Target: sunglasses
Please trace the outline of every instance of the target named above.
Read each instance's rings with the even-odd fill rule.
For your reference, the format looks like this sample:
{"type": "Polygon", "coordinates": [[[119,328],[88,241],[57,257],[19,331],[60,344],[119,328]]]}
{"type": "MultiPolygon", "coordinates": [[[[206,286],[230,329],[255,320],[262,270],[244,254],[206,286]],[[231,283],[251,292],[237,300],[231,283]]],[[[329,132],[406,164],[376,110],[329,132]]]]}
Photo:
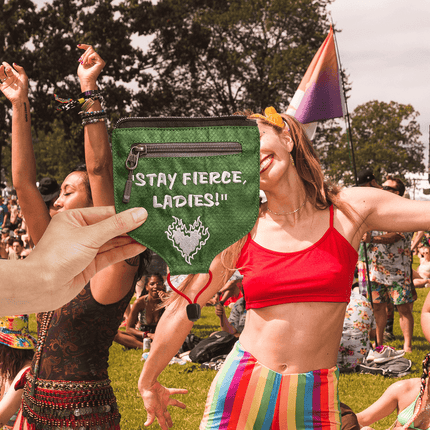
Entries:
{"type": "Polygon", "coordinates": [[[383,186],[383,190],[397,192],[395,191],[399,191],[397,189],[389,186],[383,186]]]}

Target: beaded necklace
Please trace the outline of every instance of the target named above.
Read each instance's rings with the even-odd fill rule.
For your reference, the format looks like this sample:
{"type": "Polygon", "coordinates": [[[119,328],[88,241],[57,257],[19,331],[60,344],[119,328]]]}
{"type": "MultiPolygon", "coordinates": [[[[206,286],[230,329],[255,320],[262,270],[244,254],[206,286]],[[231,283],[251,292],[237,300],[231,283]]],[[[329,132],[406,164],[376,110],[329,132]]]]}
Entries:
{"type": "Polygon", "coordinates": [[[31,389],[31,395],[34,396],[35,390],[35,385],[37,384],[38,376],[40,368],[40,360],[43,347],[45,342],[48,329],[54,313],[54,311],[50,311],[48,312],[44,312],[42,317],[42,321],[40,329],[40,334],[38,338],[35,356],[34,375],[33,383],[31,389]]]}

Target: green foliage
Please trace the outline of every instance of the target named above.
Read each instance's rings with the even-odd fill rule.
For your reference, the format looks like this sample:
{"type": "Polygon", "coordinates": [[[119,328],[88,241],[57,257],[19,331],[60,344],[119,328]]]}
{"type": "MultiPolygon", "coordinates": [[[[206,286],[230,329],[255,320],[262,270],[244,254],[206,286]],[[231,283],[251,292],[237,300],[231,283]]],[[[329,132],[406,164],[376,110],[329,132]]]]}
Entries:
{"type": "MultiPolygon", "coordinates": [[[[147,97],[151,97],[151,112],[163,113],[168,111],[170,115],[227,115],[247,108],[260,111],[271,104],[285,110],[311,60],[327,34],[328,24],[326,9],[331,0],[314,1],[310,0],[293,1],[289,0],[266,1],[262,0],[235,0],[228,2],[218,2],[211,0],[162,0],[154,6],[153,21],[156,36],[150,47],[157,78],[140,101],[139,113],[143,115],[148,112],[147,97]]],[[[136,18],[137,28],[143,20],[136,18]]]]}
{"type": "MultiPolygon", "coordinates": [[[[423,159],[424,155],[423,150],[424,146],[420,139],[421,135],[420,129],[416,119],[419,114],[412,106],[393,102],[388,103],[376,101],[371,101],[357,107],[351,115],[352,120],[351,125],[357,172],[368,168],[372,169],[377,181],[381,182],[386,174],[392,174],[404,177],[407,172],[416,173],[424,171],[423,159]]],[[[347,133],[342,133],[339,140],[339,128],[333,136],[325,136],[325,140],[320,145],[324,154],[322,161],[327,175],[337,182],[341,180],[346,184],[354,184],[350,148],[347,133]]]]}
{"type": "Polygon", "coordinates": [[[36,160],[38,180],[45,176],[49,176],[54,178],[60,183],[83,159],[83,143],[76,147],[76,141],[67,136],[60,120],[56,119],[52,125],[52,131],[47,133],[43,131],[39,131],[38,136],[34,141],[34,148],[36,160]]]}
{"type": "MultiPolygon", "coordinates": [[[[41,153],[53,154],[54,138],[58,137],[57,146],[67,143],[62,152],[69,152],[70,161],[61,156],[57,159],[52,156],[42,161],[44,172],[53,172],[57,179],[62,180],[61,176],[78,159],[83,163],[83,135],[77,113],[56,112],[55,93],[62,97],[76,97],[80,92],[76,74],[78,58],[84,52],[76,46],[80,43],[93,44],[107,63],[104,74],[100,79],[106,89],[107,104],[113,113],[112,118],[117,119],[121,116],[128,116],[132,106],[132,91],[124,85],[132,80],[144,70],[144,59],[141,49],[133,47],[131,40],[133,34],[128,21],[129,15],[122,13],[124,5],[108,0],[79,0],[55,1],[47,3],[36,13],[34,4],[30,0],[20,1],[10,0],[2,7],[0,25],[0,50],[2,61],[15,62],[25,68],[29,78],[29,97],[32,108],[33,137],[38,141],[41,153]],[[62,166],[55,166],[64,160],[66,164],[62,166]],[[45,142],[49,145],[42,149],[45,142]]],[[[4,117],[4,121],[0,121],[0,145],[8,144],[11,125],[11,111],[3,96],[0,97],[0,117],[4,117]]],[[[11,166],[0,159],[0,168],[4,166],[8,172],[11,166]]],[[[145,2],[140,2],[143,11],[145,2]]],[[[38,171],[38,176],[44,175],[38,171]]]]}

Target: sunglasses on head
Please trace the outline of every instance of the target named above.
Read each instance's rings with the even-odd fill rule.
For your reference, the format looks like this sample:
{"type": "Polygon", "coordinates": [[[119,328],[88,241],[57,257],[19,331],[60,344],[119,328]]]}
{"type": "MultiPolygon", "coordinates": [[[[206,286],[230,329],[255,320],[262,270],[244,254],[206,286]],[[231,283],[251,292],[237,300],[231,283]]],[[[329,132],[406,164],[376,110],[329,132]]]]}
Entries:
{"type": "Polygon", "coordinates": [[[389,186],[383,186],[383,190],[397,192],[395,191],[399,191],[397,189],[389,186]]]}

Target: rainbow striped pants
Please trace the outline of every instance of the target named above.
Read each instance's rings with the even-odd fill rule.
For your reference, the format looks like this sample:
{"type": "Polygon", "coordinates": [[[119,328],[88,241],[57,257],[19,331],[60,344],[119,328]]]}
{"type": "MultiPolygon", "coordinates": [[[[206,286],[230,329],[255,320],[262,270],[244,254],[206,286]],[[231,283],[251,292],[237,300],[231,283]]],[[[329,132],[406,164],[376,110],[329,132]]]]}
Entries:
{"type": "Polygon", "coordinates": [[[340,430],[341,424],[340,404],[338,394],[339,372],[337,368],[316,370],[300,374],[281,374],[271,370],[260,363],[237,342],[235,346],[216,376],[211,386],[205,408],[203,419],[200,425],[200,430],[284,430],[309,429],[340,430]]]}

